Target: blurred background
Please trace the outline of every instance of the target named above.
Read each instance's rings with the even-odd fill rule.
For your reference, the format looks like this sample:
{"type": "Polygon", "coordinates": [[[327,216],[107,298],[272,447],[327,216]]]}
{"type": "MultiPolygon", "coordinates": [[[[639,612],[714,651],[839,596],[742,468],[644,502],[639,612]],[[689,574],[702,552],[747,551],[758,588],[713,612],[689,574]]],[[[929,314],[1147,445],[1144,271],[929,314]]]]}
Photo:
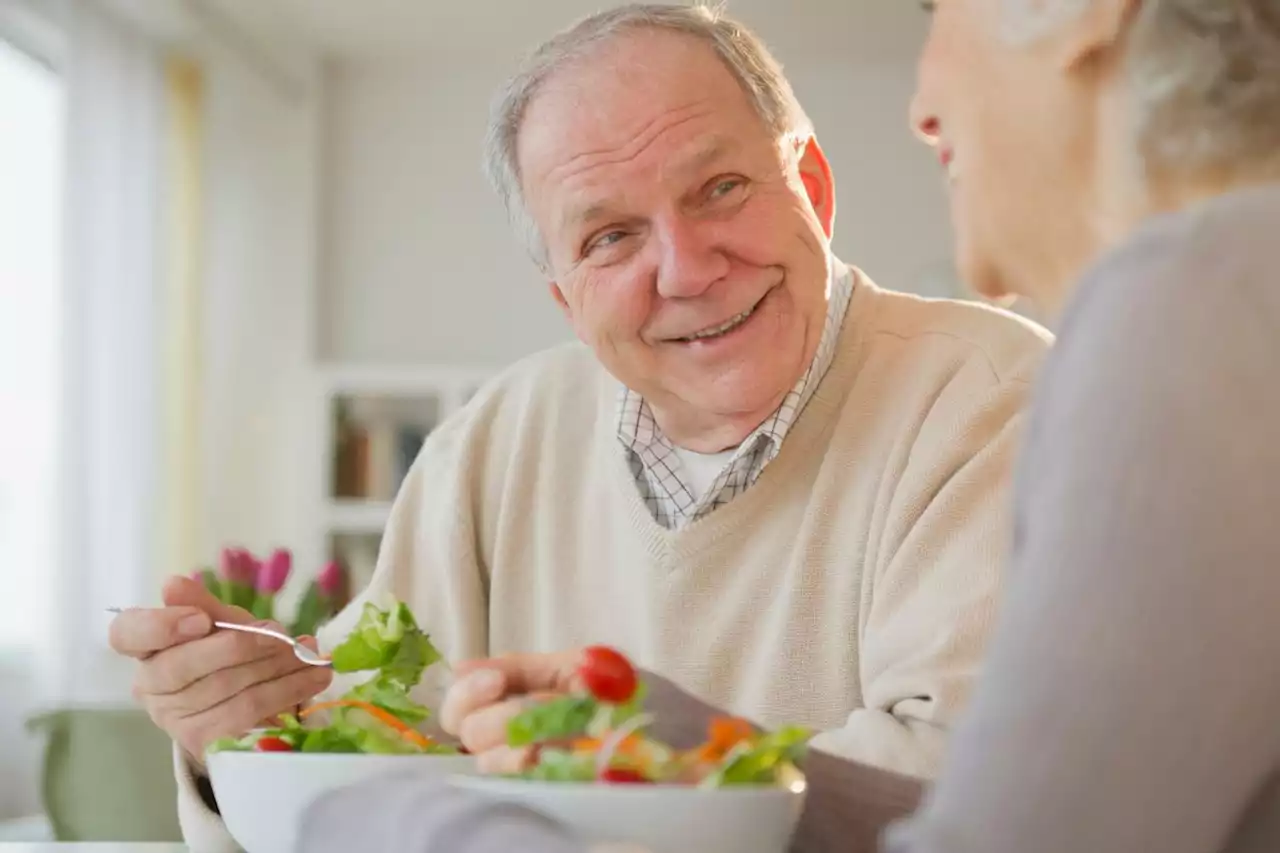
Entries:
{"type": "MultiPolygon", "coordinates": [[[[335,561],[355,588],[371,570],[389,502],[424,436],[498,368],[572,334],[510,232],[480,170],[480,144],[491,92],[539,39],[606,4],[584,0],[358,0],[0,0],[0,580],[0,837],[138,840],[175,838],[168,746],[130,701],[130,669],[106,650],[107,607],[155,603],[163,577],[217,565],[222,548],[289,549],[294,571],[279,603],[287,612],[325,565],[335,561]]],[[[780,57],[833,163],[838,185],[837,252],[886,287],[935,295],[961,295],[950,271],[945,198],[933,156],[911,138],[905,116],[926,19],[913,3],[872,0],[733,0],[729,11],[755,27],[780,57]]]]}

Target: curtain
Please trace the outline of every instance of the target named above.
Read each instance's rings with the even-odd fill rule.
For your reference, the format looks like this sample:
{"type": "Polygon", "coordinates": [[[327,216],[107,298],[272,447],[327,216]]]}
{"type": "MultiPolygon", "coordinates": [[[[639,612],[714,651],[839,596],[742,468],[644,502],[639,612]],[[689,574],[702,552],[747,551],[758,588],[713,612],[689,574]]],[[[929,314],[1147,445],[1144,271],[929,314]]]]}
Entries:
{"type": "Polygon", "coordinates": [[[165,64],[165,154],[162,173],[165,263],[161,286],[163,291],[160,348],[160,361],[163,414],[162,420],[160,504],[157,528],[157,570],[162,576],[192,570],[209,559],[201,550],[206,534],[201,499],[203,485],[202,424],[202,271],[204,262],[203,219],[204,100],[205,82],[201,68],[187,57],[170,55],[165,64]]]}
{"type": "Polygon", "coordinates": [[[162,159],[163,68],[155,45],[91,4],[82,0],[67,4],[64,78],[67,84],[66,235],[60,497],[61,501],[59,568],[49,642],[48,687],[58,705],[128,700],[130,670],[107,649],[108,607],[155,603],[155,565],[161,428],[160,381],[159,194],[157,172],[162,159]]]}

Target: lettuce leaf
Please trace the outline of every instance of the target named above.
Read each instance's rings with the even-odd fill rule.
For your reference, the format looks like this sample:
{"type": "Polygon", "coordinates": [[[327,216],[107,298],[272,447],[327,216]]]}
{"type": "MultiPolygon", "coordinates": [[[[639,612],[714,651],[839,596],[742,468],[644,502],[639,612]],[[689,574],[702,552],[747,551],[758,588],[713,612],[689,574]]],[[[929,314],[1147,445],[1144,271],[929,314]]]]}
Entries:
{"type": "Polygon", "coordinates": [[[740,743],[727,754],[718,769],[700,783],[705,787],[724,787],[744,785],[773,785],[778,783],[778,771],[784,767],[796,764],[803,756],[812,733],[808,728],[789,726],[740,743]]]}
{"type": "Polygon", "coordinates": [[[551,749],[543,749],[540,754],[538,764],[514,776],[519,779],[559,782],[593,782],[596,776],[595,756],[590,754],[573,753],[565,750],[551,749]]]}
{"type": "Polygon", "coordinates": [[[338,727],[330,726],[322,728],[310,730],[298,751],[305,753],[358,753],[363,752],[361,738],[354,736],[338,727]]]}
{"type": "MultiPolygon", "coordinates": [[[[377,670],[372,678],[348,691],[342,698],[370,703],[411,726],[428,719],[429,709],[409,697],[410,692],[421,680],[425,669],[443,659],[428,635],[420,629],[407,605],[397,602],[385,610],[371,603],[365,604],[358,622],[346,639],[334,649],[331,656],[335,671],[345,673],[377,670]]],[[[418,754],[423,753],[455,754],[458,749],[445,743],[424,748],[403,737],[384,723],[357,708],[335,708],[330,712],[328,725],[309,728],[293,717],[283,717],[281,727],[255,731],[241,738],[225,738],[212,745],[210,751],[252,751],[261,737],[280,737],[300,752],[325,753],[418,754]]]]}
{"type": "Polygon", "coordinates": [[[407,688],[417,685],[427,667],[441,660],[441,656],[428,637],[418,626],[407,605],[401,602],[386,611],[371,603],[366,603],[360,619],[348,637],[333,650],[331,657],[336,672],[346,673],[381,669],[383,674],[398,681],[407,688]]]}
{"type": "Polygon", "coordinates": [[[403,685],[397,679],[381,674],[349,691],[342,698],[368,702],[388,712],[412,726],[428,718],[430,710],[412,699],[403,685]]]}
{"type": "Polygon", "coordinates": [[[591,696],[563,695],[527,708],[508,722],[507,741],[509,746],[523,746],[541,742],[576,737],[584,734],[601,709],[600,703],[591,696]]]}
{"type": "Polygon", "coordinates": [[[426,634],[413,625],[402,637],[390,659],[381,669],[383,677],[396,681],[407,690],[419,683],[425,670],[442,659],[442,655],[432,643],[426,634]]]}

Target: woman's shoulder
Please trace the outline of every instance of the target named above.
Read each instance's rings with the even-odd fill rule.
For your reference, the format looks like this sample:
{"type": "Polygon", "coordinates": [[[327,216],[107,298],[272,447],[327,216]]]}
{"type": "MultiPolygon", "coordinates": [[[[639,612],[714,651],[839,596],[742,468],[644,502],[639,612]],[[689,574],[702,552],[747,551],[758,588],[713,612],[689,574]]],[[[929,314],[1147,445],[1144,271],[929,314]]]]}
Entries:
{"type": "Polygon", "coordinates": [[[1058,329],[1060,347],[1072,339],[1161,350],[1164,346],[1230,338],[1251,347],[1255,333],[1261,333],[1271,347],[1280,346],[1280,336],[1273,334],[1280,325],[1280,184],[1222,195],[1188,209],[1153,217],[1101,259],[1084,275],[1058,329]]]}
{"type": "Polygon", "coordinates": [[[1262,228],[1256,218],[1264,214],[1280,217],[1280,192],[1225,199],[1147,223],[1085,275],[1065,315],[1036,395],[1031,427],[1032,441],[1050,454],[1067,442],[1089,440],[1081,454],[1100,455],[1099,447],[1114,446],[1117,458],[1134,455],[1138,446],[1160,448],[1144,458],[1152,464],[1193,450],[1178,443],[1195,435],[1280,435],[1280,387],[1273,375],[1280,358],[1280,228],[1262,228]],[[1188,428],[1174,436],[1169,426],[1176,423],[1188,428]]]}

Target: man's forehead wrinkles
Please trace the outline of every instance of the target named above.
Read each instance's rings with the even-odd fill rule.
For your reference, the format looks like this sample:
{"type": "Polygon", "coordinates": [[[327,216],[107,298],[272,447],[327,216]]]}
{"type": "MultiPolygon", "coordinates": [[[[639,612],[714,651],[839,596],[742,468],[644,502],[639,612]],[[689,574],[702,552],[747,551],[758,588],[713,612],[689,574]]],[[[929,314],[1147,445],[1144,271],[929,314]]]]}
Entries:
{"type": "MultiPolygon", "coordinates": [[[[642,133],[619,148],[588,151],[574,155],[571,159],[549,171],[544,181],[563,184],[586,172],[603,166],[616,165],[630,161],[641,155],[665,134],[697,120],[706,114],[699,110],[687,109],[679,116],[666,115],[650,123],[642,133]]],[[[656,180],[663,180],[668,172],[668,166],[685,169],[691,161],[698,166],[721,152],[725,141],[719,137],[714,137],[694,153],[693,157],[681,156],[678,163],[662,164],[661,173],[653,175],[656,180]]],[[[565,227],[594,218],[602,213],[605,206],[597,202],[582,208],[568,208],[561,218],[561,225],[565,227]]]]}
{"type": "Polygon", "coordinates": [[[700,102],[662,114],[649,122],[633,137],[617,147],[593,149],[579,152],[566,161],[557,165],[547,172],[547,179],[570,178],[584,170],[603,165],[614,165],[634,159],[645,151],[666,133],[679,128],[710,113],[710,104],[700,102]]]}

